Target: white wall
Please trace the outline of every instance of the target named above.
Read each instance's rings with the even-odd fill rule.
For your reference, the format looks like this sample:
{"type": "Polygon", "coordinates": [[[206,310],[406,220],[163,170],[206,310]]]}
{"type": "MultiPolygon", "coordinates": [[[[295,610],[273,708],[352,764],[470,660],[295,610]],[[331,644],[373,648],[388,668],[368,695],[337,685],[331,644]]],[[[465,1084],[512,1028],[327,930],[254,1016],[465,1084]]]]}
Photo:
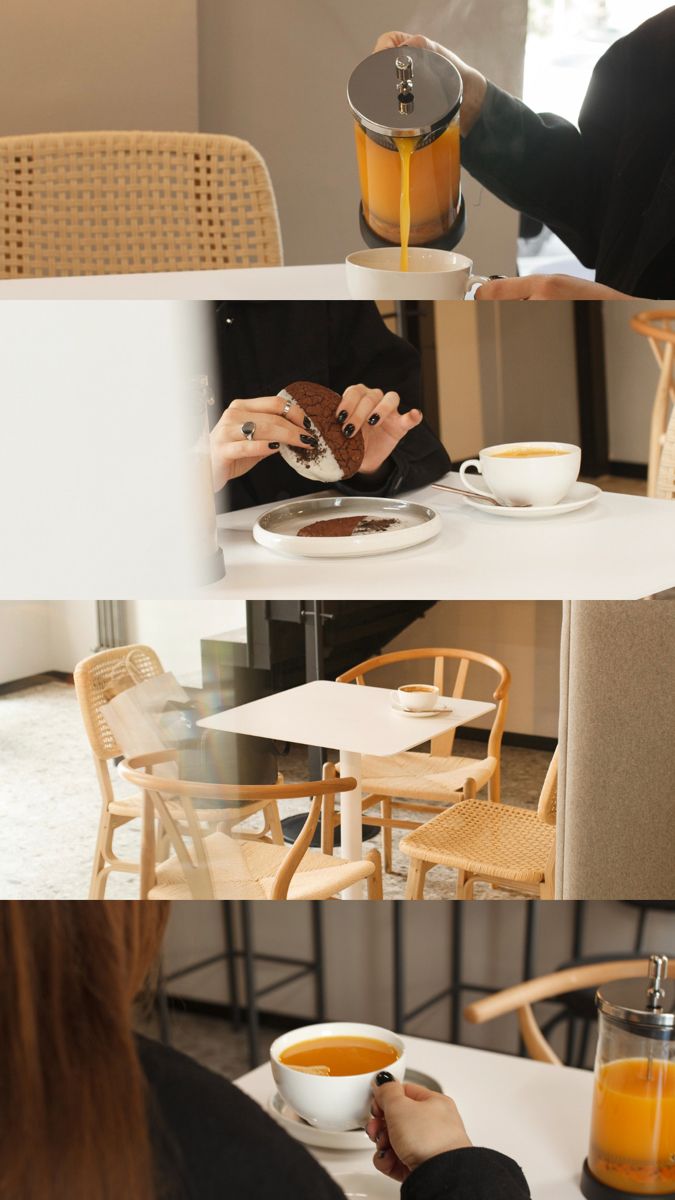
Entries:
{"type": "Polygon", "coordinates": [[[41,0],[4,0],[2,7],[2,70],[0,74],[0,135],[73,130],[121,129],[197,130],[197,35],[196,0],[60,0],[52,5],[41,0]]]}
{"type": "Polygon", "coordinates": [[[71,673],[78,661],[95,650],[97,643],[96,605],[94,600],[72,601],[28,601],[0,601],[0,684],[55,670],[71,673]]]}
{"type": "Polygon", "coordinates": [[[164,666],[184,682],[199,686],[201,679],[200,639],[207,636],[241,629],[246,623],[246,600],[230,600],[220,597],[205,597],[197,594],[186,601],[173,601],[140,599],[128,601],[126,605],[128,641],[149,644],[156,650],[164,666]]]}
{"type": "MultiPolygon", "coordinates": [[[[346,99],[346,85],[353,68],[369,53],[379,33],[392,28],[418,30],[445,43],[489,74],[497,83],[518,94],[522,85],[526,0],[507,0],[492,6],[486,22],[485,0],[447,0],[442,7],[433,0],[422,0],[413,8],[402,0],[310,0],[259,0],[255,5],[246,0],[199,0],[200,58],[200,126],[207,131],[232,133],[250,140],[267,160],[279,205],[287,263],[338,261],[361,244],[357,214],[359,198],[351,116],[346,99]]],[[[513,273],[515,262],[516,216],[467,177],[465,183],[469,227],[461,249],[473,257],[480,273],[513,273]]]]}

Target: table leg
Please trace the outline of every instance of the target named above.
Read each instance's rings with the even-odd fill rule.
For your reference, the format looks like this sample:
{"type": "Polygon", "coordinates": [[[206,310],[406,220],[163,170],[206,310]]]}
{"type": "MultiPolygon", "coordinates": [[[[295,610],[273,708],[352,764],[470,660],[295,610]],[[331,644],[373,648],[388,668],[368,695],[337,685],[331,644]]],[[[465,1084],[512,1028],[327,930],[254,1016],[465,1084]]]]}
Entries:
{"type": "MultiPolygon", "coordinates": [[[[341,822],[341,842],[340,853],[343,858],[357,860],[362,857],[362,802],[361,779],[361,754],[342,750],[340,756],[340,773],[342,778],[353,777],[357,785],[352,791],[340,794],[341,822]]],[[[363,899],[365,895],[364,883],[360,882],[342,892],[342,896],[347,899],[363,899]]]]}

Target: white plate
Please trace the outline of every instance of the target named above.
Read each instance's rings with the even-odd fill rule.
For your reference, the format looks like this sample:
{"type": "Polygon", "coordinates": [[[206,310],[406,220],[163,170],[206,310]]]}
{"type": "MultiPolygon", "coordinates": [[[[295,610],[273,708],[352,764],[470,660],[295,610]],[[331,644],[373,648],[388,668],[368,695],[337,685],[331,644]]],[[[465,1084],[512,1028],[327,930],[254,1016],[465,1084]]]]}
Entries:
{"type": "MultiPolygon", "coordinates": [[[[308,1124],[283,1099],[275,1090],[268,1098],[267,1107],[272,1117],[292,1136],[304,1144],[338,1150],[350,1150],[373,1151],[373,1145],[364,1130],[334,1131],[315,1127],[308,1124]]],[[[442,1094],[442,1088],[439,1082],[425,1073],[409,1068],[405,1074],[406,1082],[416,1083],[442,1094]]]]}
{"type": "Polygon", "coordinates": [[[396,701],[392,701],[392,709],[402,715],[416,718],[437,716],[443,713],[452,711],[451,705],[441,700],[433,709],[416,711],[407,709],[402,706],[396,701]]]}
{"type": "Polygon", "coordinates": [[[425,505],[403,500],[385,498],[332,496],[328,497],[309,497],[284,503],[262,515],[254,525],[253,536],[258,543],[277,553],[293,557],[334,558],[376,555],[410,547],[426,541],[435,536],[441,530],[441,520],[436,512],[425,505]],[[314,521],[360,514],[377,519],[392,517],[398,522],[392,529],[343,537],[297,537],[298,529],[314,521]]]}
{"type": "Polygon", "coordinates": [[[557,505],[547,506],[535,506],[526,508],[491,505],[476,498],[465,496],[464,501],[470,506],[483,512],[487,512],[493,515],[519,519],[527,519],[556,516],[571,512],[581,508],[595,501],[601,493],[601,489],[595,485],[577,482],[557,505]]]}
{"type": "Polygon", "coordinates": [[[395,1182],[376,1172],[374,1166],[372,1172],[353,1172],[334,1176],[336,1182],[342,1189],[349,1200],[391,1200],[395,1197],[400,1196],[400,1184],[395,1182]]]}

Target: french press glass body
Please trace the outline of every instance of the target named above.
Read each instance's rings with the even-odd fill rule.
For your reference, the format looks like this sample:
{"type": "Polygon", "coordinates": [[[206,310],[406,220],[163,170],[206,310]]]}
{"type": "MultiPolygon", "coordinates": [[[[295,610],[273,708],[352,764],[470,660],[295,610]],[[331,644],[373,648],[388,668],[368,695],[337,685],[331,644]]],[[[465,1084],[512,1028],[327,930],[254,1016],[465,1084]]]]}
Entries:
{"type": "Polygon", "coordinates": [[[453,248],[464,232],[464,210],[461,197],[459,116],[462,98],[462,81],[458,70],[443,56],[422,48],[405,46],[373,53],[356,67],[348,84],[348,100],[355,119],[355,133],[361,197],[360,217],[362,235],[369,246],[405,243],[405,226],[409,220],[408,244],[453,248]]]}
{"type": "Polygon", "coordinates": [[[649,977],[642,981],[634,979],[614,982],[599,988],[596,997],[599,1019],[590,1146],[582,1177],[582,1191],[587,1200],[655,1196],[675,1198],[675,984],[667,979],[668,958],[654,954],[650,960],[649,977]]]}

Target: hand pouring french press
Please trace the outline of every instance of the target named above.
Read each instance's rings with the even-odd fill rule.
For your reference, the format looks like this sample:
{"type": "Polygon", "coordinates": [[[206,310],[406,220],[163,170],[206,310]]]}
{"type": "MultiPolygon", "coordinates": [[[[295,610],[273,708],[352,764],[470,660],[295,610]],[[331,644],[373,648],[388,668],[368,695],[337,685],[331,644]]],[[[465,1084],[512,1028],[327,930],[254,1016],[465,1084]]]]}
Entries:
{"type": "Polygon", "coordinates": [[[595,996],[599,1015],[599,1037],[596,1057],[590,1147],[583,1169],[581,1189],[587,1200],[613,1200],[651,1196],[675,1199],[675,983],[667,980],[668,960],[664,955],[651,955],[648,979],[615,981],[600,988],[595,996]]]}
{"type": "Polygon", "coordinates": [[[462,98],[462,79],[454,65],[438,53],[411,45],[373,53],[356,67],[348,84],[348,100],[355,119],[355,133],[361,195],[360,220],[362,235],[368,246],[411,245],[452,249],[464,233],[464,207],[461,195],[459,117],[462,98]]]}

